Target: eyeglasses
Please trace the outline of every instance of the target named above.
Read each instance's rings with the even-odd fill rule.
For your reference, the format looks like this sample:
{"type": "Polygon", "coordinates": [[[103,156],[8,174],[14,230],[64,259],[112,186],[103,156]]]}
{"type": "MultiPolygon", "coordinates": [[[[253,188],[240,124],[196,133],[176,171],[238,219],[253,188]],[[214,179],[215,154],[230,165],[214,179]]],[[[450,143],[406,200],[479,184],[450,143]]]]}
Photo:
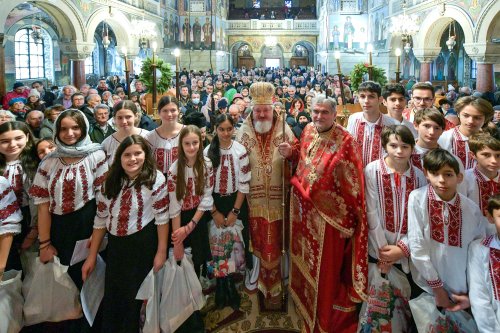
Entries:
{"type": "Polygon", "coordinates": [[[433,98],[427,98],[415,97],[414,95],[413,100],[418,103],[422,102],[429,103],[433,101],[433,98]]]}

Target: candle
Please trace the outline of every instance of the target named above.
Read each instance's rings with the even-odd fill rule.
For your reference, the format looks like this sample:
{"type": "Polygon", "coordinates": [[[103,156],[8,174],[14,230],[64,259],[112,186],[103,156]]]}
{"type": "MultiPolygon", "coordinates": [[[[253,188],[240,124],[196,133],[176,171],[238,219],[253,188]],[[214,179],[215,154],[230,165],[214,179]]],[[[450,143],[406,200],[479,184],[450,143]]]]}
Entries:
{"type": "Polygon", "coordinates": [[[155,59],[155,54],[157,47],[157,43],[155,40],[152,45],[153,53],[153,64],[156,64],[155,59]]]}
{"type": "Polygon", "coordinates": [[[368,44],[367,49],[367,50],[369,54],[369,65],[372,66],[372,56],[373,48],[372,44],[368,44]]]}
{"type": "Polygon", "coordinates": [[[125,72],[129,71],[128,70],[128,64],[127,53],[127,49],[126,47],[122,47],[122,53],[124,54],[125,66],[125,72]]]}
{"type": "Polygon", "coordinates": [[[340,57],[340,52],[338,51],[337,50],[334,54],[334,56],[336,60],[338,73],[341,74],[342,72],[341,73],[340,57]]]}
{"type": "Polygon", "coordinates": [[[396,48],[395,52],[396,58],[397,56],[397,61],[396,72],[400,72],[400,62],[401,50],[400,48],[396,48]]]}

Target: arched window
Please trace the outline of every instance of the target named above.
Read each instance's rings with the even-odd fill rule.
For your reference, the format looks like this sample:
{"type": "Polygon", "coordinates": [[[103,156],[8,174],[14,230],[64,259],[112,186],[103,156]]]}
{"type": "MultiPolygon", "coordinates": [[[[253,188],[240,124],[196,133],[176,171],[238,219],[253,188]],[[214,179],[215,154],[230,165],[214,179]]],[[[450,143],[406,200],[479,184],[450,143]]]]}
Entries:
{"type": "Polygon", "coordinates": [[[16,79],[29,79],[50,78],[52,77],[51,73],[52,67],[51,63],[52,59],[48,56],[46,60],[46,54],[51,54],[52,50],[52,45],[47,32],[42,27],[35,32],[32,28],[24,28],[17,31],[15,38],[15,57],[16,79]]]}
{"type": "Polygon", "coordinates": [[[99,72],[99,48],[98,44],[97,39],[94,38],[94,45],[95,45],[94,49],[90,55],[90,56],[85,59],[85,74],[98,74],[99,72]]]}

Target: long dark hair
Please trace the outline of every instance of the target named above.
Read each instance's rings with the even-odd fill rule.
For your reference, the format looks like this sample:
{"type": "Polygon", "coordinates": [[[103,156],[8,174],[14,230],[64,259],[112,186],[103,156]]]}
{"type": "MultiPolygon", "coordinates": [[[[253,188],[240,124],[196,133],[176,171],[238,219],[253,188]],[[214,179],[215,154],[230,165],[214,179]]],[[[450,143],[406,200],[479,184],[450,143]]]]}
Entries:
{"type": "MultiPolygon", "coordinates": [[[[215,169],[219,167],[221,158],[220,153],[220,141],[217,134],[215,134],[208,150],[207,156],[211,160],[213,168],[215,169]]],[[[218,126],[224,122],[229,121],[234,128],[234,121],[230,115],[226,114],[220,114],[215,121],[215,133],[218,126]]]]}
{"type": "Polygon", "coordinates": [[[205,184],[205,159],[203,153],[203,146],[200,129],[196,126],[192,125],[188,125],[183,127],[179,134],[179,145],[177,165],[177,173],[176,196],[177,200],[179,201],[183,199],[186,193],[185,168],[187,164],[187,158],[186,158],[182,143],[183,139],[189,134],[193,133],[197,135],[199,139],[199,148],[195,162],[193,166],[193,170],[195,178],[195,195],[203,195],[205,184]]]}
{"type": "MultiPolygon", "coordinates": [[[[27,142],[25,147],[21,153],[19,157],[24,173],[27,174],[29,179],[33,179],[36,172],[37,167],[37,163],[31,158],[31,151],[33,144],[33,139],[34,137],[26,123],[16,121],[7,122],[0,125],[0,135],[7,132],[11,131],[18,130],[22,131],[27,137],[27,142]]],[[[0,175],[3,175],[7,164],[6,157],[2,154],[0,154],[0,175]]]]}
{"type": "Polygon", "coordinates": [[[140,145],[143,151],[144,151],[145,157],[144,163],[141,171],[131,185],[132,186],[139,190],[141,186],[145,186],[151,190],[156,180],[156,163],[152,154],[151,149],[145,139],[138,135],[132,135],[127,137],[121,142],[116,151],[114,160],[109,170],[104,186],[104,194],[109,199],[116,198],[120,192],[124,183],[128,183],[129,179],[124,170],[121,164],[121,156],[128,147],[134,144],[140,145]]]}

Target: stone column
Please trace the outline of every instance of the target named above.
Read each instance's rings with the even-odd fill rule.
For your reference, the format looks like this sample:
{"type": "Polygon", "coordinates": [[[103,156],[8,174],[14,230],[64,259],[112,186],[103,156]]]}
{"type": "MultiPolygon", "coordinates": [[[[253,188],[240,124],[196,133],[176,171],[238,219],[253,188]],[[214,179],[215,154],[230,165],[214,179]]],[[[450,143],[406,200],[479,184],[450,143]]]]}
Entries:
{"type": "Polygon", "coordinates": [[[0,33],[0,101],[2,100],[6,93],[5,71],[5,51],[3,43],[4,43],[4,36],[6,36],[2,33],[0,33]]]}
{"type": "Polygon", "coordinates": [[[86,83],[85,70],[85,60],[75,59],[71,59],[71,81],[74,86],[78,89],[86,83]]]}
{"type": "Polygon", "coordinates": [[[495,92],[494,75],[494,69],[492,63],[477,63],[476,86],[476,90],[480,92],[495,92]]]}
{"type": "Polygon", "coordinates": [[[420,76],[419,80],[420,82],[431,81],[431,62],[421,62],[420,69],[420,76]]]}

